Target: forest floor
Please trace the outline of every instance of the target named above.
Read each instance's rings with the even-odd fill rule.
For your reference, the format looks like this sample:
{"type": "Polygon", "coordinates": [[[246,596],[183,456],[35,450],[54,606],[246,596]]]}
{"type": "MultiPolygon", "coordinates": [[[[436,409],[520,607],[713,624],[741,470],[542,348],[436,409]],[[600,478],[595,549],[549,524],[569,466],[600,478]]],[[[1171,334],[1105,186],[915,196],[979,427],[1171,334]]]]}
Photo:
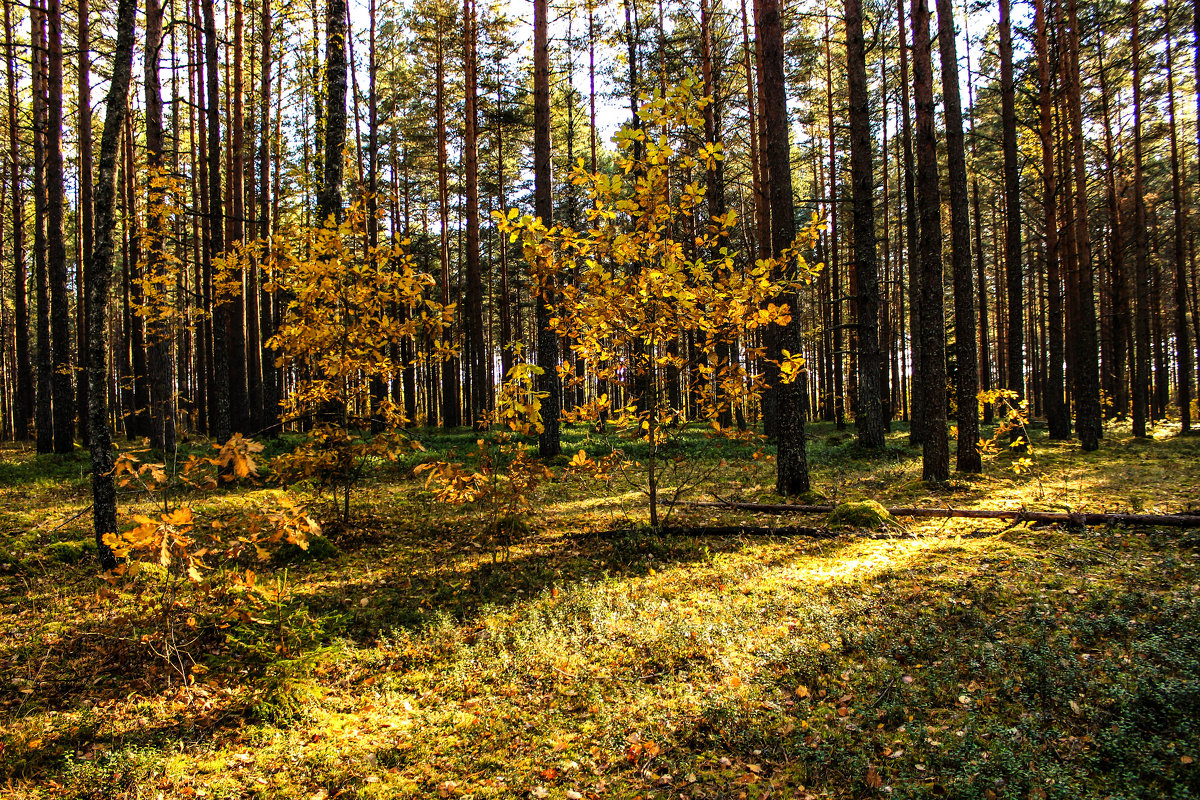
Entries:
{"type": "MultiPolygon", "coordinates": [[[[907,520],[882,534],[843,529],[831,537],[652,535],[634,485],[559,480],[546,486],[523,536],[499,559],[475,509],[439,505],[410,470],[414,462],[472,449],[476,434],[418,431],[428,451],[399,466],[375,469],[354,494],[349,525],[330,523],[306,554],[291,547],[254,568],[272,600],[248,621],[229,614],[215,576],[207,591],[171,583],[153,568],[114,586],[99,577],[90,538],[85,457],[37,457],[10,446],[0,451],[0,794],[6,798],[387,798],[810,798],[815,797],[1146,798],[1200,797],[1200,530],[1034,527],[979,520],[907,520]],[[186,685],[172,664],[193,665],[186,685]]],[[[1135,441],[1127,427],[1110,426],[1098,453],[1035,435],[1031,466],[1017,474],[1009,453],[988,460],[982,476],[954,475],[949,486],[932,492],[920,480],[920,455],[897,427],[885,454],[865,458],[846,431],[810,426],[813,486],[830,500],[875,499],[886,505],[1173,512],[1200,504],[1200,442],[1160,425],[1153,439],[1135,441]]],[[[751,446],[710,444],[696,433],[674,465],[698,469],[696,497],[770,501],[774,464],[751,446]]],[[[679,506],[670,525],[823,525],[819,517],[789,519],[679,506]]],[[[236,507],[279,491],[259,486],[205,501],[236,507]]],[[[594,446],[577,426],[567,432],[567,454],[594,446]]],[[[149,501],[122,495],[123,512],[149,501]]]]}

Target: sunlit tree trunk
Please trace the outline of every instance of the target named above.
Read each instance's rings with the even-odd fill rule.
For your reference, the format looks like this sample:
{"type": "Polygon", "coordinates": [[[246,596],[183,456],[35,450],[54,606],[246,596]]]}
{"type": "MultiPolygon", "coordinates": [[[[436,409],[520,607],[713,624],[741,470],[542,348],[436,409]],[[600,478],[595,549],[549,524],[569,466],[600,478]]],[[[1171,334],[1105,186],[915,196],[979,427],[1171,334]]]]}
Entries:
{"type": "Polygon", "coordinates": [[[12,14],[12,0],[4,0],[3,7],[5,31],[8,101],[8,122],[12,219],[12,264],[15,336],[15,358],[14,439],[25,440],[29,435],[29,424],[34,414],[35,399],[29,338],[28,285],[24,246],[25,225],[23,196],[21,186],[20,138],[17,113],[18,101],[17,92],[16,47],[12,14]]]}
{"type": "Polygon", "coordinates": [[[854,251],[855,264],[858,358],[859,376],[857,401],[854,408],[860,445],[870,449],[880,449],[885,445],[880,380],[882,364],[878,338],[879,298],[875,227],[871,124],[862,22],[862,0],[845,0],[846,47],[848,70],[851,162],[853,201],[854,251]]]}
{"type": "Polygon", "coordinates": [[[1022,253],[1021,208],[1016,126],[1015,95],[1012,54],[1011,11],[1010,0],[1000,0],[999,24],[1002,144],[1004,164],[1003,170],[1005,209],[1005,274],[1007,317],[1007,367],[1006,388],[1016,393],[1019,399],[1025,397],[1024,374],[1024,319],[1022,253]]]}
{"type": "Polygon", "coordinates": [[[1135,320],[1134,340],[1135,348],[1132,390],[1133,434],[1138,437],[1146,437],[1149,408],[1150,365],[1151,361],[1149,274],[1147,247],[1145,192],[1143,174],[1141,56],[1140,41],[1140,12],[1141,0],[1132,0],[1131,12],[1131,53],[1133,82],[1134,200],[1134,240],[1135,274],[1134,278],[1135,320]]]}
{"type": "Polygon", "coordinates": [[[115,226],[116,166],[120,140],[124,127],[131,73],[137,5],[135,0],[119,0],[116,17],[116,38],[96,175],[97,181],[94,195],[95,245],[86,268],[88,317],[90,321],[88,342],[89,422],[94,527],[101,569],[109,570],[116,566],[116,559],[103,537],[117,533],[115,480],[113,474],[114,456],[108,418],[107,391],[108,369],[107,307],[111,283],[113,252],[113,233],[115,226]]]}
{"type": "Polygon", "coordinates": [[[944,111],[948,156],[947,162],[949,183],[951,222],[951,254],[954,290],[957,423],[956,467],[959,472],[979,472],[983,469],[978,448],[979,432],[977,392],[978,386],[975,339],[974,293],[971,258],[969,202],[965,147],[963,131],[955,28],[951,0],[937,0],[944,111]]]}
{"type": "MultiPolygon", "coordinates": [[[[551,163],[551,131],[547,0],[534,0],[534,211],[547,227],[552,226],[551,163]]],[[[542,406],[542,420],[544,429],[539,438],[539,454],[543,457],[557,455],[561,450],[559,427],[559,417],[561,405],[561,383],[557,372],[558,354],[557,334],[550,328],[550,310],[554,289],[553,281],[547,281],[536,289],[537,360],[542,372],[537,381],[539,390],[547,393],[542,406]]]]}
{"type": "Polygon", "coordinates": [[[924,416],[923,461],[923,479],[929,482],[943,482],[949,478],[944,317],[943,312],[943,275],[940,195],[936,146],[931,46],[929,29],[930,13],[928,0],[912,0],[913,53],[913,80],[916,120],[917,191],[920,214],[920,331],[922,370],[921,402],[924,416]]]}

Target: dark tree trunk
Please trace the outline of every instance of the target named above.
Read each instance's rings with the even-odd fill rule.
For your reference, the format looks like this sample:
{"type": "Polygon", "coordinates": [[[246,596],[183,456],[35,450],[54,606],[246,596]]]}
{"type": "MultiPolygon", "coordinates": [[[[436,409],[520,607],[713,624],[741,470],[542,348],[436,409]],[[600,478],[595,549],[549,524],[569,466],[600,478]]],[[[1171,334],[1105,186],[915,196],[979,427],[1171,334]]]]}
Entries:
{"type": "Polygon", "coordinates": [[[162,120],[162,103],[159,73],[163,27],[163,12],[159,0],[146,0],[146,38],[144,60],[145,109],[148,185],[147,198],[146,273],[155,289],[155,297],[150,298],[152,313],[147,322],[151,400],[152,407],[150,436],[152,445],[170,450],[175,447],[175,429],[173,397],[172,329],[166,317],[161,295],[166,289],[167,274],[164,231],[167,220],[163,207],[164,195],[162,181],[165,177],[162,120]]]}
{"type": "Polygon", "coordinates": [[[875,226],[871,125],[863,33],[861,0],[845,0],[846,45],[848,68],[851,164],[853,199],[853,217],[859,381],[857,401],[854,408],[860,445],[870,449],[882,449],[884,445],[883,405],[880,381],[882,365],[878,334],[879,294],[875,226]]]}
{"type": "Polygon", "coordinates": [[[1005,209],[1005,264],[1007,319],[1007,388],[1017,394],[1018,399],[1025,397],[1024,376],[1024,336],[1023,273],[1021,261],[1022,233],[1021,228],[1020,191],[1016,128],[1015,91],[1013,68],[1010,0],[1000,0],[999,24],[1002,137],[1005,209]]]}
{"type": "Polygon", "coordinates": [[[907,23],[904,11],[904,0],[897,0],[901,78],[902,133],[905,205],[905,229],[907,237],[907,269],[908,273],[909,333],[911,341],[910,420],[910,446],[920,446],[924,440],[924,411],[921,396],[923,382],[920,352],[920,323],[919,238],[915,190],[908,51],[907,23]]]}
{"type": "Polygon", "coordinates": [[[921,402],[924,418],[923,457],[923,479],[928,482],[942,482],[949,478],[949,461],[946,416],[947,412],[941,216],[935,129],[931,46],[929,26],[930,16],[928,0],[912,0],[913,53],[913,82],[916,117],[917,190],[920,213],[920,331],[922,374],[921,402]]]}
{"type": "Polygon", "coordinates": [[[86,377],[87,352],[86,277],[85,265],[93,248],[93,183],[92,120],[90,74],[90,38],[89,0],[77,0],[77,32],[78,54],[77,68],[78,90],[79,223],[80,231],[79,273],[77,280],[76,332],[78,375],[76,386],[76,411],[81,440],[86,447],[88,440],[88,387],[86,377]]]}
{"type": "Polygon", "coordinates": [[[46,116],[45,12],[40,6],[40,0],[35,0],[30,9],[31,39],[31,86],[32,96],[34,223],[34,260],[37,303],[36,323],[37,337],[36,362],[36,447],[38,453],[48,453],[54,450],[53,423],[53,381],[54,371],[51,335],[49,284],[47,268],[46,215],[46,116]]]}
{"type": "Polygon", "coordinates": [[[1150,285],[1147,246],[1145,192],[1144,188],[1141,105],[1142,101],[1140,31],[1140,12],[1141,0],[1133,0],[1131,11],[1131,51],[1134,101],[1133,107],[1134,119],[1133,131],[1134,147],[1134,239],[1133,243],[1135,260],[1135,328],[1134,332],[1135,352],[1132,388],[1133,434],[1138,437],[1146,437],[1149,411],[1149,398],[1151,351],[1150,324],[1150,285]]]}
{"type": "MultiPolygon", "coordinates": [[[[548,228],[552,225],[551,131],[547,0],[534,0],[534,212],[548,228]]],[[[561,450],[559,422],[561,403],[561,382],[557,373],[558,341],[555,331],[550,328],[550,305],[553,301],[554,281],[548,278],[536,287],[537,362],[543,372],[538,378],[538,390],[548,393],[542,405],[544,429],[539,438],[539,454],[543,457],[557,455],[561,450]]]]}
{"type": "Polygon", "coordinates": [[[34,414],[35,399],[29,338],[28,285],[24,247],[24,202],[21,190],[21,166],[17,112],[17,99],[16,48],[10,0],[4,0],[3,8],[5,31],[8,98],[8,114],[12,220],[13,226],[12,241],[13,285],[15,337],[15,358],[14,438],[19,441],[29,438],[29,424],[34,414]]]}
{"type": "Polygon", "coordinates": [[[974,295],[971,255],[969,204],[955,28],[951,0],[937,0],[944,108],[947,142],[951,221],[951,254],[954,290],[957,422],[956,467],[959,472],[981,472],[982,464],[978,448],[979,432],[978,407],[978,372],[976,358],[974,295]]]}
{"type": "Polygon", "coordinates": [[[1070,67],[1066,89],[1070,121],[1075,184],[1074,201],[1074,219],[1077,262],[1074,266],[1076,276],[1072,320],[1072,341],[1075,355],[1072,376],[1076,414],[1076,428],[1083,450],[1090,451],[1097,450],[1102,433],[1102,412],[1100,399],[1099,356],[1097,336],[1093,270],[1091,257],[1090,234],[1080,79],[1081,67],[1079,56],[1079,23],[1075,0],[1066,0],[1069,30],[1067,43],[1070,67]]]}
{"type": "Polygon", "coordinates": [[[111,548],[104,542],[104,536],[117,534],[115,481],[113,475],[114,456],[108,417],[107,394],[107,307],[112,274],[113,234],[115,226],[116,172],[119,144],[124,126],[131,73],[137,5],[135,0],[119,0],[116,18],[116,40],[98,163],[94,210],[95,226],[93,251],[86,269],[88,318],[91,322],[88,341],[89,425],[92,475],[94,527],[101,569],[111,570],[117,563],[111,548]]]}
{"type": "MultiPolygon", "coordinates": [[[[213,258],[221,256],[225,250],[223,202],[222,196],[218,50],[213,4],[208,2],[200,2],[203,12],[205,35],[207,148],[208,210],[209,243],[207,263],[211,264],[213,258]]],[[[209,400],[212,407],[212,434],[220,441],[226,441],[232,434],[230,379],[227,344],[227,333],[231,315],[228,301],[221,301],[211,298],[215,306],[211,326],[211,378],[209,400]]]]}
{"type": "Polygon", "coordinates": [[[467,290],[467,313],[464,319],[469,323],[470,345],[470,357],[468,366],[471,382],[471,423],[481,425],[490,405],[491,389],[490,359],[485,344],[485,318],[483,304],[483,288],[480,264],[480,238],[477,127],[477,57],[476,53],[477,25],[475,0],[464,0],[464,76],[465,108],[464,153],[466,206],[465,210],[466,224],[465,259],[467,290]]]}
{"type": "MultiPolygon", "coordinates": [[[[784,62],[782,25],[779,0],[761,0],[756,3],[759,39],[762,47],[761,71],[764,127],[767,134],[765,161],[770,177],[770,202],[772,225],[771,256],[782,260],[796,238],[791,175],[789,123],[784,62]]],[[[806,388],[801,376],[791,383],[781,385],[777,391],[778,441],[776,492],[790,496],[802,494],[810,490],[805,438],[806,388]]],[[[799,294],[791,291],[784,299],[793,309],[791,320],[780,336],[780,349],[795,353],[802,353],[801,320],[798,304],[799,294]]],[[[780,269],[791,271],[785,260],[780,269]]]]}
{"type": "Polygon", "coordinates": [[[347,89],[346,16],[347,7],[345,0],[326,0],[325,22],[326,26],[326,97],[324,129],[323,178],[317,201],[317,220],[320,225],[340,224],[344,218],[342,187],[343,183],[343,150],[345,146],[347,123],[346,100],[347,89]]]}
{"type": "Polygon", "coordinates": [[[1178,388],[1177,395],[1182,433],[1187,434],[1191,429],[1191,406],[1192,356],[1187,319],[1187,266],[1184,247],[1185,229],[1183,206],[1182,165],[1177,133],[1175,93],[1173,69],[1174,51],[1171,35],[1171,8],[1168,0],[1164,5],[1169,111],[1169,125],[1171,144],[1172,199],[1173,217],[1174,305],[1175,338],[1178,388]]]}
{"type": "Polygon", "coordinates": [[[1050,62],[1046,0],[1035,0],[1035,43],[1037,55],[1039,87],[1039,133],[1041,146],[1046,274],[1048,294],[1048,355],[1046,370],[1044,409],[1047,418],[1049,435],[1053,440],[1070,438],[1070,417],[1065,398],[1064,359],[1063,300],[1058,233],[1057,183],[1052,124],[1054,74],[1050,62]]]}

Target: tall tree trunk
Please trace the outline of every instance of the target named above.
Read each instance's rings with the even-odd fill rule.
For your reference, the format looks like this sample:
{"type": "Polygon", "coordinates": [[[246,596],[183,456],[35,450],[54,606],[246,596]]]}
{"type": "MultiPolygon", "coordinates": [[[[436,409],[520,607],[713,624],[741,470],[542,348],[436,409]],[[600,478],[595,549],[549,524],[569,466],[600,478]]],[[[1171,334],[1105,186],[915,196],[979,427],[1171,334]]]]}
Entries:
{"type": "Polygon", "coordinates": [[[1114,149],[1106,68],[1104,62],[1104,48],[1102,43],[1097,49],[1101,101],[1102,105],[1105,142],[1105,162],[1108,220],[1110,229],[1108,285],[1109,289],[1112,347],[1112,363],[1106,374],[1113,405],[1112,414],[1119,419],[1126,419],[1129,412],[1129,380],[1126,368],[1127,342],[1129,337],[1130,321],[1129,295],[1124,263],[1124,251],[1125,247],[1117,188],[1117,175],[1118,167],[1114,149]]]}
{"type": "Polygon", "coordinates": [[[326,100],[324,118],[323,178],[317,201],[317,222],[321,225],[339,225],[344,219],[343,197],[342,192],[347,121],[346,100],[348,77],[346,49],[346,0],[326,0],[325,18],[326,30],[326,54],[325,84],[326,100]]]}
{"type": "Polygon", "coordinates": [[[147,298],[152,313],[147,320],[152,411],[150,436],[152,445],[170,450],[175,447],[175,429],[173,403],[172,327],[168,318],[169,309],[165,301],[167,274],[164,234],[168,220],[164,206],[165,196],[163,182],[166,178],[163,144],[161,84],[159,74],[163,29],[163,12],[159,0],[146,0],[146,38],[144,59],[144,74],[148,188],[147,195],[146,274],[153,289],[151,298],[147,298]]]}
{"type": "Polygon", "coordinates": [[[1005,260],[1007,323],[1007,367],[1006,388],[1016,393],[1018,399],[1025,397],[1024,376],[1024,336],[1023,273],[1021,261],[1022,243],[1019,172],[1016,130],[1015,89],[1013,70],[1010,0],[1000,0],[999,24],[1002,137],[1005,209],[1005,260]]]}
{"type": "Polygon", "coordinates": [[[854,271],[857,290],[856,294],[858,358],[859,366],[858,398],[854,408],[860,445],[869,449],[883,449],[884,431],[880,382],[882,363],[878,337],[879,295],[875,225],[871,126],[862,20],[862,0],[845,0],[846,47],[848,70],[851,164],[853,196],[854,271]]]}
{"type": "MultiPolygon", "coordinates": [[[[436,95],[435,99],[437,127],[439,212],[440,216],[440,278],[441,300],[443,306],[448,305],[451,299],[450,284],[449,213],[448,165],[447,150],[445,64],[444,44],[440,35],[442,22],[439,18],[439,41],[435,44],[436,56],[436,95]]],[[[449,428],[461,425],[461,406],[457,368],[454,360],[446,357],[441,363],[442,409],[442,426],[449,428]]]]}
{"type": "Polygon", "coordinates": [[[474,0],[464,0],[464,76],[465,110],[464,147],[466,206],[465,210],[466,224],[465,257],[467,289],[467,313],[465,318],[469,322],[470,344],[470,358],[468,366],[471,379],[471,423],[481,424],[490,404],[491,391],[490,358],[485,345],[485,319],[483,305],[483,289],[480,265],[480,238],[477,127],[477,59],[476,50],[477,28],[476,10],[474,0]]]}
{"type": "Polygon", "coordinates": [[[1100,399],[1099,356],[1097,336],[1093,270],[1091,257],[1090,234],[1080,77],[1082,66],[1080,62],[1080,36],[1076,0],[1066,0],[1069,29],[1067,44],[1070,64],[1067,87],[1075,183],[1074,204],[1074,219],[1077,262],[1075,266],[1075,291],[1072,338],[1076,355],[1072,375],[1076,415],[1076,428],[1083,450],[1090,451],[1097,450],[1102,432],[1102,412],[1100,399]]]}
{"type": "Polygon", "coordinates": [[[79,172],[79,220],[80,232],[78,288],[76,318],[77,361],[79,378],[76,385],[76,411],[81,439],[85,447],[88,442],[88,387],[86,377],[87,347],[86,284],[85,265],[93,247],[93,183],[92,121],[90,74],[90,18],[89,0],[77,0],[77,36],[78,52],[77,69],[78,91],[77,113],[79,172]]]}
{"type": "Polygon", "coordinates": [[[920,331],[922,374],[921,402],[924,416],[923,461],[923,479],[928,482],[942,482],[949,478],[949,461],[946,417],[947,413],[941,216],[935,129],[931,44],[929,27],[930,15],[928,0],[912,0],[913,53],[913,82],[916,117],[917,192],[920,211],[920,331]]]}
{"type": "Polygon", "coordinates": [[[34,415],[35,399],[29,338],[28,285],[24,246],[25,225],[23,196],[21,190],[21,166],[17,105],[16,47],[12,14],[12,0],[4,0],[3,7],[5,32],[8,100],[8,115],[12,218],[13,222],[12,255],[15,340],[15,367],[14,438],[22,441],[29,437],[29,423],[34,415]]]}
{"type": "MultiPolygon", "coordinates": [[[[275,220],[271,210],[271,132],[272,38],[273,28],[270,0],[261,0],[261,33],[262,41],[260,103],[259,182],[259,237],[264,241],[266,268],[263,272],[264,284],[269,282],[274,265],[274,248],[271,239],[275,220]]],[[[281,397],[281,375],[275,366],[273,353],[264,347],[275,334],[273,293],[263,286],[260,301],[260,335],[263,346],[261,365],[263,380],[263,428],[273,430],[278,422],[281,397]]]]}
{"type": "Polygon", "coordinates": [[[971,256],[969,203],[965,147],[962,120],[956,37],[951,0],[937,0],[944,111],[947,142],[951,221],[951,254],[954,289],[957,423],[956,467],[959,472],[982,472],[981,457],[978,448],[979,432],[978,409],[978,371],[976,359],[974,296],[971,256]]]}
{"type": "MultiPolygon", "coordinates": [[[[761,74],[764,117],[762,121],[767,134],[765,161],[770,177],[770,202],[772,225],[771,256],[782,260],[795,239],[795,230],[790,153],[790,130],[784,62],[782,25],[779,0],[759,0],[756,4],[756,19],[759,23],[758,34],[762,49],[761,74]]],[[[776,492],[790,496],[802,494],[810,490],[805,438],[806,388],[802,377],[791,383],[781,385],[777,391],[778,441],[776,492]]],[[[802,353],[801,324],[798,292],[791,292],[784,298],[792,308],[791,320],[780,336],[780,349],[795,353],[802,353]]],[[[779,265],[780,269],[791,272],[785,261],[779,265]]]]}
{"type": "MultiPolygon", "coordinates": [[[[218,49],[213,3],[201,2],[205,33],[207,150],[208,212],[209,245],[207,263],[224,254],[225,246],[221,170],[221,152],[218,49]]],[[[228,301],[211,298],[214,305],[211,325],[212,363],[209,401],[212,406],[212,434],[222,443],[232,435],[230,376],[227,345],[227,333],[231,315],[228,301]]]]}
{"type": "Polygon", "coordinates": [[[95,225],[94,248],[86,268],[88,317],[90,321],[88,342],[89,424],[93,498],[93,517],[100,564],[103,570],[113,569],[117,563],[111,548],[104,541],[104,536],[117,534],[115,481],[113,474],[114,456],[108,416],[107,393],[108,371],[107,308],[112,275],[113,235],[115,226],[116,172],[119,144],[124,127],[131,73],[137,5],[135,0],[119,0],[116,18],[116,39],[98,163],[94,211],[95,225]]]}
{"type": "Polygon", "coordinates": [[[921,446],[924,440],[924,409],[921,397],[923,382],[920,352],[920,322],[919,239],[915,185],[909,73],[907,24],[903,0],[896,0],[900,56],[903,157],[905,205],[905,229],[907,236],[907,256],[909,319],[909,333],[911,341],[910,418],[909,446],[921,446]]]}
{"type": "Polygon", "coordinates": [[[53,423],[53,385],[54,369],[51,336],[49,280],[47,270],[46,212],[47,201],[46,186],[46,74],[45,11],[40,5],[40,0],[35,0],[30,8],[31,40],[31,72],[33,148],[34,232],[34,260],[37,301],[36,416],[36,445],[38,453],[48,453],[54,450],[53,423]]]}
{"type": "MultiPolygon", "coordinates": [[[[534,212],[548,228],[552,225],[552,189],[551,134],[547,0],[534,0],[534,212]]],[[[561,451],[559,418],[561,406],[561,382],[557,372],[558,352],[558,336],[550,327],[550,307],[554,294],[554,280],[549,277],[536,283],[537,362],[542,371],[537,381],[539,390],[548,393],[542,405],[544,429],[539,438],[539,454],[543,457],[556,455],[561,451]]]]}
{"type": "Polygon", "coordinates": [[[1164,0],[1164,6],[1171,156],[1173,224],[1174,295],[1175,312],[1174,316],[1178,390],[1177,394],[1182,433],[1186,434],[1191,432],[1191,406],[1192,356],[1187,319],[1187,267],[1185,255],[1185,226],[1183,210],[1182,162],[1177,133],[1174,76],[1174,48],[1171,36],[1171,9],[1169,0],[1164,0]]]}
{"type": "Polygon", "coordinates": [[[251,419],[258,412],[251,407],[248,398],[248,374],[246,329],[248,297],[245,289],[246,281],[243,252],[246,213],[245,194],[244,46],[244,17],[242,0],[233,0],[232,42],[233,46],[232,87],[226,99],[230,123],[229,139],[227,143],[229,156],[225,190],[229,201],[228,207],[226,247],[239,254],[235,267],[227,277],[235,286],[235,296],[228,301],[227,341],[231,419],[232,429],[249,434],[251,419]]]}
{"type": "Polygon", "coordinates": [[[1054,75],[1050,62],[1046,0],[1035,0],[1035,44],[1037,56],[1039,87],[1039,133],[1041,145],[1046,275],[1048,290],[1048,356],[1046,372],[1044,408],[1047,419],[1049,436],[1053,439],[1066,439],[1070,437],[1070,414],[1065,400],[1064,361],[1063,299],[1058,234],[1058,221],[1057,190],[1052,122],[1054,75]]]}
{"type": "Polygon", "coordinates": [[[1150,325],[1150,285],[1147,247],[1145,194],[1143,174],[1142,121],[1141,107],[1142,101],[1140,31],[1141,0],[1132,0],[1131,15],[1131,51],[1134,101],[1133,107],[1134,121],[1133,129],[1134,151],[1134,220],[1135,290],[1134,371],[1132,384],[1133,434],[1138,437],[1146,437],[1148,419],[1151,352],[1150,325]]]}

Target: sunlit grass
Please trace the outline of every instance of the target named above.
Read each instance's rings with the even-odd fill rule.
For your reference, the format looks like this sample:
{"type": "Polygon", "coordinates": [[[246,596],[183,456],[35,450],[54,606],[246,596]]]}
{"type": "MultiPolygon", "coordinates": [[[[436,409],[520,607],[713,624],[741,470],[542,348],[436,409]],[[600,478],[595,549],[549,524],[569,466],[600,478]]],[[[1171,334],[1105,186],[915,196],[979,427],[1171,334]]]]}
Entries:
{"type": "MultiPolygon", "coordinates": [[[[0,559],[0,679],[6,687],[0,757],[5,797],[514,797],[717,798],[914,796],[1027,797],[1185,796],[1200,791],[1195,771],[1200,663],[1197,537],[1187,533],[1037,530],[980,520],[909,520],[893,538],[659,537],[638,529],[645,500],[635,489],[566,482],[549,486],[525,535],[499,565],[480,536],[479,511],[439,507],[409,477],[381,472],[356,495],[352,526],[326,528],[337,549],[325,560],[288,563],[283,651],[275,651],[273,620],[229,629],[247,643],[225,641],[212,613],[194,654],[206,670],[190,688],[175,683],[139,638],[158,624],[142,605],[158,595],[151,579],[109,597],[88,554],[71,564],[45,555],[50,542],[87,540],[86,516],[59,526],[88,505],[88,485],[73,466],[5,450],[4,525],[15,528],[0,559]]],[[[950,487],[933,491],[919,482],[919,455],[896,429],[886,457],[856,459],[850,433],[814,424],[809,448],[816,490],[833,500],[876,499],[887,505],[1174,511],[1200,495],[1200,442],[1173,436],[1140,442],[1113,428],[1097,454],[1034,437],[1036,474],[1013,474],[1002,455],[979,477],[953,476],[950,487]]],[[[730,458],[697,494],[773,501],[771,461],[730,458]]],[[[787,524],[787,520],[714,509],[677,509],[679,524],[787,524]]],[[[213,510],[247,507],[275,490],[260,487],[210,501],[213,510]]],[[[470,449],[474,434],[429,434],[426,443],[470,449]]],[[[285,564],[256,565],[266,580],[280,580],[285,564]]],[[[129,496],[122,508],[141,509],[148,500],[129,496]]]]}

